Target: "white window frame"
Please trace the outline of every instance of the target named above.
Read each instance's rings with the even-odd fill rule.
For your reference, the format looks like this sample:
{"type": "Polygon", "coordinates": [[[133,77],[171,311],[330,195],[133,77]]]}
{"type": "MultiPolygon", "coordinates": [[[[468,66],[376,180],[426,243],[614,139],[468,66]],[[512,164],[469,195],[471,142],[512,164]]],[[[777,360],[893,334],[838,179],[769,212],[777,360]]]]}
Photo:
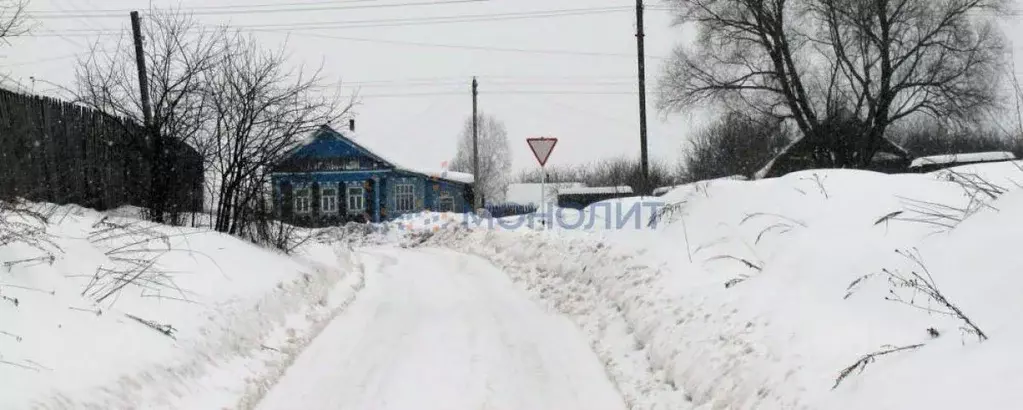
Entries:
{"type": "Polygon", "coordinates": [[[403,182],[395,185],[394,191],[395,209],[398,212],[410,212],[415,210],[416,201],[414,184],[407,182],[403,182]]]}
{"type": "Polygon", "coordinates": [[[327,214],[333,214],[338,212],[338,187],[334,185],[328,185],[321,188],[321,205],[321,212],[327,214]],[[327,191],[333,191],[333,195],[326,195],[327,191]]]}
{"type": "Polygon", "coordinates": [[[366,211],[366,207],[365,194],[366,190],[363,186],[357,185],[350,185],[346,187],[346,200],[348,214],[360,214],[366,211]],[[359,194],[354,194],[352,193],[357,190],[359,194]]]}
{"type": "Polygon", "coordinates": [[[295,186],[293,193],[293,203],[295,214],[308,214],[312,212],[312,190],[310,186],[302,185],[304,186],[295,186]],[[303,195],[299,193],[303,191],[303,195]]]}
{"type": "Polygon", "coordinates": [[[454,203],[454,197],[450,193],[442,191],[439,195],[438,199],[437,210],[439,212],[454,212],[455,208],[454,203]],[[445,207],[445,202],[449,205],[446,209],[445,207]]]}

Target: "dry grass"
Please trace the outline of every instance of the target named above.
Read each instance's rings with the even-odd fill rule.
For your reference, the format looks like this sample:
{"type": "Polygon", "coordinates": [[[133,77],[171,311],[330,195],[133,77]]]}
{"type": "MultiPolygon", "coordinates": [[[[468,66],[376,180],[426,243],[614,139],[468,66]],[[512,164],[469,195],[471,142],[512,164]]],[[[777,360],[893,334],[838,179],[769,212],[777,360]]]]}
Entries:
{"type": "Polygon", "coordinates": [[[915,266],[908,274],[897,270],[882,269],[883,273],[887,276],[890,287],[889,294],[885,299],[921,310],[931,314],[945,315],[958,319],[962,324],[961,329],[964,333],[976,336],[980,342],[988,339],[987,334],[955,304],[940,291],[935,280],[924,263],[918,251],[914,249],[913,251],[898,250],[897,253],[912,262],[915,266]],[[924,300],[919,300],[922,295],[924,300]]]}
{"type": "Polygon", "coordinates": [[[149,297],[190,302],[193,295],[175,284],[174,273],[160,268],[159,259],[168,253],[177,252],[199,253],[191,250],[175,249],[172,244],[172,239],[189,235],[185,232],[174,234],[168,234],[158,230],[159,225],[141,221],[127,222],[120,222],[104,217],[93,225],[93,230],[88,236],[88,240],[96,247],[103,250],[109,262],[99,267],[82,291],[82,295],[100,303],[110,300],[114,301],[127,288],[138,288],[142,297],[149,297]]]}

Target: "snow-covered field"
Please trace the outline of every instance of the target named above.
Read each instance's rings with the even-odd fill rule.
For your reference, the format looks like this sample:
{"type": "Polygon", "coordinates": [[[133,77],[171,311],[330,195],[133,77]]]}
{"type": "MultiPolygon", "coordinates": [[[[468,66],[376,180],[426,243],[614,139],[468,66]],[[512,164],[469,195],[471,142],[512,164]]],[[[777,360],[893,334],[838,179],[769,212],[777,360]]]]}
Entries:
{"type": "Polygon", "coordinates": [[[1022,402],[1023,336],[1023,251],[1023,168],[1008,161],[925,175],[886,175],[856,171],[807,171],[764,181],[715,180],[679,187],[659,198],[621,198],[586,211],[555,210],[553,219],[533,214],[531,223],[512,217],[493,224],[456,214],[424,214],[388,224],[331,230],[290,257],[207,231],[146,225],[131,218],[131,209],[107,215],[73,207],[41,208],[51,216],[47,225],[27,218],[17,229],[45,229],[47,241],[0,246],[0,408],[281,408],[778,409],[1009,409],[1022,402]]]}

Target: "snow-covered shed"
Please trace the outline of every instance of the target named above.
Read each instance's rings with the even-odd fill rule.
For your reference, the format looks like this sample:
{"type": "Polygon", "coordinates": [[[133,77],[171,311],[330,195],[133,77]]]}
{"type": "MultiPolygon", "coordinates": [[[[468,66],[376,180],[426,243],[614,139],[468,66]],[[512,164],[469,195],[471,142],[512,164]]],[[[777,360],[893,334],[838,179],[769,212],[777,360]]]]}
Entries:
{"type": "Polygon", "coordinates": [[[963,153],[940,155],[921,157],[914,159],[910,165],[910,170],[914,172],[926,173],[955,166],[994,162],[1011,161],[1017,159],[1015,155],[1011,152],[1001,151],[963,153]]]}
{"type": "MultiPolygon", "coordinates": [[[[808,138],[801,138],[791,143],[752,176],[756,179],[778,177],[793,172],[810,169],[826,167],[818,162],[818,145],[808,138]]],[[[879,146],[866,169],[873,171],[887,173],[899,173],[906,172],[910,164],[911,155],[907,150],[887,138],[882,138],[879,146]]]]}
{"type": "Polygon", "coordinates": [[[567,208],[582,209],[591,204],[605,200],[629,196],[633,196],[633,189],[628,186],[612,186],[608,187],[575,187],[559,189],[557,196],[557,203],[560,208],[567,208]]]}
{"type": "MultiPolygon", "coordinates": [[[[506,197],[505,202],[510,204],[539,206],[544,193],[543,184],[537,183],[515,183],[509,184],[506,190],[506,197]]],[[[546,184],[546,202],[551,203],[556,201],[557,195],[560,189],[575,188],[581,188],[587,186],[583,183],[579,182],[550,182],[546,184]]]]}

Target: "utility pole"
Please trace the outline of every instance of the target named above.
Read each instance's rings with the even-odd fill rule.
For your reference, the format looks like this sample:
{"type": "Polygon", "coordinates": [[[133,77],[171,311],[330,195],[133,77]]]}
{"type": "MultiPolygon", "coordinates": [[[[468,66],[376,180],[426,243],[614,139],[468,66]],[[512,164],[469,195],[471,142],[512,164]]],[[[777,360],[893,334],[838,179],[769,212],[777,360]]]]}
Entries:
{"type": "Polygon", "coordinates": [[[145,126],[148,130],[152,125],[152,117],[149,92],[148,87],[148,81],[146,68],[139,13],[135,11],[130,12],[133,34],[137,67],[143,113],[145,126]]]}
{"type": "Polygon", "coordinates": [[[162,223],[164,219],[164,203],[163,199],[166,193],[163,182],[166,177],[162,164],[164,160],[162,141],[157,137],[153,122],[148,83],[148,77],[146,68],[140,18],[138,11],[132,11],[130,14],[133,34],[140,91],[140,96],[144,121],[144,133],[149,144],[142,144],[149,160],[149,195],[146,202],[150,213],[150,218],[153,222],[162,223]]]}
{"type": "Polygon", "coordinates": [[[478,140],[478,81],[474,75],[472,82],[472,120],[473,154],[473,164],[474,190],[473,194],[474,200],[474,208],[478,209],[481,205],[481,194],[478,190],[479,182],[479,163],[478,140]]]}
{"type": "Polygon", "coordinates": [[[647,195],[651,189],[649,178],[647,139],[646,91],[645,82],[644,20],[644,15],[643,0],[636,0],[637,38],[638,66],[639,105],[640,121],[640,135],[641,163],[643,179],[643,186],[640,190],[642,195],[647,195]]]}

